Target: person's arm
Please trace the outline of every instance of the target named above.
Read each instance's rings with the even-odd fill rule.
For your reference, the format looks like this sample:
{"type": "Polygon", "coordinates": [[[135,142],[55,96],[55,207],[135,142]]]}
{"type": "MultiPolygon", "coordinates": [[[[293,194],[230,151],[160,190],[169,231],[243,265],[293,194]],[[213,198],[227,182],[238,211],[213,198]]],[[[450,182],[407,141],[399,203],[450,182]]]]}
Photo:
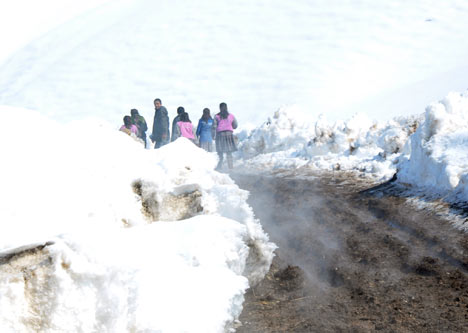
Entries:
{"type": "Polygon", "coordinates": [[[214,139],[215,139],[216,129],[214,121],[213,122],[211,128],[211,138],[214,139]]]}
{"type": "Polygon", "coordinates": [[[236,119],[233,115],[233,119],[232,124],[233,129],[236,129],[238,126],[238,124],[236,119]]]}
{"type": "Polygon", "coordinates": [[[201,122],[203,121],[199,120],[196,131],[196,136],[199,137],[201,132],[201,122]]]}
{"type": "Polygon", "coordinates": [[[163,128],[162,135],[162,139],[165,141],[169,139],[170,139],[169,126],[169,119],[167,110],[165,107],[161,107],[163,108],[162,116],[162,123],[165,128],[163,128]]]}
{"type": "Polygon", "coordinates": [[[176,139],[175,135],[177,124],[178,116],[177,116],[173,119],[172,126],[171,141],[174,141],[176,139]]]}
{"type": "Polygon", "coordinates": [[[196,130],[194,126],[192,126],[192,132],[195,138],[195,140],[196,142],[198,138],[196,134],[196,130]]]}
{"type": "Polygon", "coordinates": [[[151,141],[154,142],[155,142],[157,128],[156,115],[156,110],[155,113],[153,121],[152,134],[150,136],[151,141]]]}
{"type": "Polygon", "coordinates": [[[175,140],[181,136],[181,134],[180,127],[176,124],[173,134],[174,140],[175,140]]]}
{"type": "Polygon", "coordinates": [[[141,129],[144,134],[147,130],[148,129],[147,124],[144,118],[144,117],[141,116],[141,129]]]}
{"type": "Polygon", "coordinates": [[[213,134],[213,139],[216,139],[217,133],[218,122],[216,116],[213,119],[213,130],[214,136],[213,134]]]}

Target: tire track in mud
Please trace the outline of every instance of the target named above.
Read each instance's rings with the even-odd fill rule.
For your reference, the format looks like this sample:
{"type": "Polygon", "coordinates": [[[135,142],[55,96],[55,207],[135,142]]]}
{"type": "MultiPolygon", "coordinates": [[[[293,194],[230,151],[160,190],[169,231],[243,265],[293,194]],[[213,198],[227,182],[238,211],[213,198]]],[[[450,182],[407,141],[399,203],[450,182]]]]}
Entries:
{"type": "Polygon", "coordinates": [[[296,177],[276,177],[242,174],[230,175],[240,187],[251,192],[249,203],[270,237],[279,247],[270,271],[262,282],[248,291],[240,319],[242,323],[236,332],[426,332],[431,331],[468,332],[468,234],[456,229],[444,219],[429,210],[417,210],[406,203],[405,199],[382,191],[367,192],[353,185],[360,180],[343,177],[339,179],[326,176],[308,179],[296,177]]]}

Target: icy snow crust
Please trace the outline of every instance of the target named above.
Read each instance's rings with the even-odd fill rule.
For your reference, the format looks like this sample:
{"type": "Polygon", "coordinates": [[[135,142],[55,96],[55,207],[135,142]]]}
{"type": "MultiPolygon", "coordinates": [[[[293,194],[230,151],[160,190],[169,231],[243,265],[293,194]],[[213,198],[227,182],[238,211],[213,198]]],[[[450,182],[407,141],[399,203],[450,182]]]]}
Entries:
{"type": "Polygon", "coordinates": [[[197,332],[220,332],[230,327],[242,311],[243,295],[247,287],[261,279],[269,268],[275,247],[268,239],[246,202],[248,193],[238,188],[228,176],[214,171],[216,157],[196,147],[189,140],[181,139],[158,150],[145,150],[141,144],[104,122],[94,119],[81,120],[63,125],[50,120],[35,112],[2,106],[8,124],[21,124],[27,136],[19,136],[15,125],[1,131],[0,146],[7,158],[2,164],[1,182],[2,228],[0,234],[0,281],[0,331],[45,332],[80,331],[116,332],[131,331],[197,332]],[[51,244],[32,253],[21,252],[18,248],[33,247],[47,242],[51,244]]]}
{"type": "Polygon", "coordinates": [[[239,133],[241,140],[239,156],[243,158],[243,165],[254,170],[294,168],[306,167],[316,170],[337,170],[357,172],[381,181],[387,180],[397,173],[398,181],[409,185],[429,195],[436,194],[452,202],[456,201],[468,202],[468,130],[468,92],[462,93],[451,93],[440,102],[429,105],[424,114],[397,118],[390,121],[370,121],[364,114],[357,114],[347,121],[330,123],[321,115],[316,121],[308,122],[298,116],[296,107],[282,108],[260,126],[248,132],[239,133]]]}

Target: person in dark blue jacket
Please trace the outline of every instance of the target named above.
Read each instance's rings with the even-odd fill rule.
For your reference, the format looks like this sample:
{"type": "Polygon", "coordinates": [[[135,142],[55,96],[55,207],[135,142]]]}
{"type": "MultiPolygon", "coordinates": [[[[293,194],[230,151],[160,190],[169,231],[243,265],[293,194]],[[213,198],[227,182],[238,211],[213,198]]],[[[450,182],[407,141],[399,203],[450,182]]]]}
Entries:
{"type": "Polygon", "coordinates": [[[154,100],[155,111],[152,134],[150,136],[151,141],[156,143],[154,149],[157,149],[164,145],[168,143],[170,138],[169,133],[169,119],[167,110],[162,104],[161,99],[158,98],[154,100]]]}
{"type": "Polygon", "coordinates": [[[203,111],[203,114],[199,121],[196,132],[196,136],[198,137],[200,146],[203,149],[209,152],[212,152],[213,140],[215,132],[214,122],[210,114],[210,110],[206,107],[203,111]]]}

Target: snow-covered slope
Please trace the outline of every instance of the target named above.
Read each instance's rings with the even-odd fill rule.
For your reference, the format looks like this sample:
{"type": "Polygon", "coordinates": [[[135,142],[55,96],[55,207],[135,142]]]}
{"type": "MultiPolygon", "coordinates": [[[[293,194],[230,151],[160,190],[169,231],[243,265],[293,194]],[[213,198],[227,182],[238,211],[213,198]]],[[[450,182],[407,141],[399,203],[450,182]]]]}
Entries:
{"type": "Polygon", "coordinates": [[[40,2],[28,0],[14,0],[16,1],[1,4],[0,19],[0,39],[2,42],[2,46],[0,50],[0,65],[14,53],[35,39],[66,22],[110,0],[82,0],[78,1],[70,0],[41,0],[40,2]]]}
{"type": "MultiPolygon", "coordinates": [[[[278,0],[194,1],[147,0],[119,1],[110,2],[76,17],[28,44],[0,68],[0,103],[34,109],[62,120],[76,119],[84,114],[98,116],[110,122],[120,122],[121,115],[135,107],[151,122],[154,98],[160,97],[173,116],[178,105],[183,105],[195,120],[201,115],[204,106],[216,111],[220,102],[226,102],[239,119],[240,127],[249,122],[257,124],[280,106],[297,103],[315,115],[326,113],[329,120],[349,119],[355,111],[363,112],[373,119],[387,116],[388,110],[375,108],[376,103],[362,104],[365,99],[406,86],[411,90],[420,81],[439,83],[435,96],[430,96],[421,107],[446,95],[448,91],[464,89],[451,83],[462,73],[453,72],[454,68],[466,67],[468,47],[461,43],[468,28],[468,3],[462,0],[440,1],[423,0],[414,2],[400,1],[387,2],[364,0],[359,2],[294,0],[287,3],[278,0]],[[441,82],[438,75],[447,74],[447,80],[441,82]]],[[[10,20],[9,33],[14,34],[25,22],[10,20]]],[[[401,100],[402,109],[391,109],[395,116],[407,111],[407,100],[401,100]]],[[[405,95],[409,100],[418,90],[405,95]]],[[[8,15],[8,4],[1,10],[8,15]]],[[[417,114],[423,110],[409,110],[417,114]]]]}

